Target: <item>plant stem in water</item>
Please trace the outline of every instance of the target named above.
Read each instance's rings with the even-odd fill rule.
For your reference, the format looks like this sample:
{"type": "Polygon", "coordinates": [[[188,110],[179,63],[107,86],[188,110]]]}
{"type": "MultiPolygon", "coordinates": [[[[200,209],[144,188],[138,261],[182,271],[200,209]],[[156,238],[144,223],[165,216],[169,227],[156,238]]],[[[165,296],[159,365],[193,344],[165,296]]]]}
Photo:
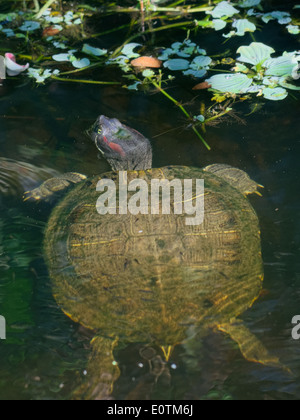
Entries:
{"type": "MultiPolygon", "coordinates": [[[[191,120],[191,116],[190,115],[182,105],[175,99],[164,90],[158,83],[151,79],[150,79],[153,86],[157,88],[161,93],[176,105],[189,120],[191,120]]],[[[207,143],[198,131],[195,126],[192,126],[193,130],[197,136],[202,142],[208,150],[211,150],[210,146],[207,143]]]]}

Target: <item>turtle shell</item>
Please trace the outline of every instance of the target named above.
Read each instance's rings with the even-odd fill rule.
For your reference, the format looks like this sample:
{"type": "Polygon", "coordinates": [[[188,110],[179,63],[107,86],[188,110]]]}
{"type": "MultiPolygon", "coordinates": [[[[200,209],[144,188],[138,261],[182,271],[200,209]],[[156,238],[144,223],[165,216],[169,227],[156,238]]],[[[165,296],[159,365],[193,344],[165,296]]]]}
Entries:
{"type": "Polygon", "coordinates": [[[128,182],[135,179],[144,179],[150,184],[151,179],[205,179],[205,211],[204,222],[197,226],[187,226],[185,222],[186,215],[143,215],[97,214],[96,203],[99,196],[96,187],[99,180],[107,178],[118,181],[119,173],[110,172],[84,181],[75,187],[54,210],[49,221],[45,237],[45,251],[56,300],[64,312],[73,320],[106,336],[117,336],[121,339],[137,342],[155,342],[161,345],[174,345],[183,341],[190,326],[207,328],[221,323],[228,322],[248,309],[258,297],[261,289],[263,272],[258,218],[248,199],[239,191],[218,176],[197,168],[177,167],[167,167],[153,170],[128,172],[128,182]]]}

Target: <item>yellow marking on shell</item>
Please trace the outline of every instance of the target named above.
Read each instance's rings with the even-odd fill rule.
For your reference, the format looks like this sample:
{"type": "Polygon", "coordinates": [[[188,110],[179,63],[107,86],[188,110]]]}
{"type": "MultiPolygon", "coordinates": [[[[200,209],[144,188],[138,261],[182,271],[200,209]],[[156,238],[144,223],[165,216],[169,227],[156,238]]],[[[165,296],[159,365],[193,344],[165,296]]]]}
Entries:
{"type": "Polygon", "coordinates": [[[164,179],[166,179],[165,175],[162,169],[161,168],[157,169],[161,172],[163,180],[164,179]]]}
{"type": "MultiPolygon", "coordinates": [[[[212,234],[212,231],[211,233],[207,232],[200,232],[198,233],[186,233],[185,236],[207,236],[208,234],[212,234]]],[[[231,230],[229,231],[221,231],[218,233],[227,234],[234,234],[238,232],[237,230],[231,230]]]]}
{"type": "Polygon", "coordinates": [[[168,362],[170,358],[174,348],[174,346],[160,346],[161,349],[164,355],[166,362],[168,362]]]}
{"type": "Polygon", "coordinates": [[[198,198],[202,197],[209,194],[210,193],[203,193],[201,194],[197,195],[199,196],[194,196],[191,198],[187,200],[182,200],[179,202],[175,202],[174,205],[180,203],[184,203],[191,202],[198,198]]]}
{"type": "Polygon", "coordinates": [[[220,297],[216,296],[216,299],[213,299],[214,304],[216,305],[220,305],[220,303],[224,302],[228,299],[228,295],[220,295],[220,297]]]}
{"type": "Polygon", "coordinates": [[[85,243],[75,244],[71,244],[72,247],[78,247],[94,245],[104,244],[108,244],[119,241],[121,239],[112,239],[114,240],[105,241],[101,241],[85,243]]]}

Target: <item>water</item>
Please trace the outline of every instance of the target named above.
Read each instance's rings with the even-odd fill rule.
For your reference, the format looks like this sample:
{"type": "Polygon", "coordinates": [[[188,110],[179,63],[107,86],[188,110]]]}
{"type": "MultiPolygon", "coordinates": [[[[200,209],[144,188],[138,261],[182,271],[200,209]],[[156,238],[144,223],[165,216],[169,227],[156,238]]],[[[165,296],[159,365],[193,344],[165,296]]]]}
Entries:
{"type": "MultiPolygon", "coordinates": [[[[37,89],[30,83],[21,86],[20,81],[9,81],[0,91],[0,156],[46,167],[59,172],[76,171],[90,176],[108,170],[108,164],[96,156],[94,145],[84,134],[99,114],[117,117],[152,139],[155,167],[173,164],[202,167],[215,162],[225,163],[244,169],[250,176],[265,186],[263,197],[251,199],[261,222],[263,255],[265,274],[264,293],[254,306],[242,316],[247,326],[281,362],[291,370],[291,374],[279,369],[269,368],[245,361],[236,346],[226,335],[212,333],[202,340],[196,339],[187,346],[178,346],[173,353],[168,370],[164,371],[156,353],[149,358],[139,343],[120,348],[115,356],[123,372],[115,387],[114,396],[118,398],[197,399],[298,399],[300,388],[300,342],[291,339],[292,318],[300,312],[299,287],[300,283],[299,186],[299,103],[291,96],[282,102],[267,102],[262,110],[242,120],[243,114],[250,112],[246,104],[237,105],[238,117],[207,128],[206,138],[213,150],[208,152],[190,130],[184,128],[185,123],[177,109],[160,96],[132,93],[113,87],[101,87],[53,82],[37,89]]],[[[7,318],[7,341],[0,341],[0,399],[67,399],[83,378],[88,358],[91,333],[74,323],[61,312],[52,296],[50,281],[44,261],[42,248],[43,232],[50,211],[47,207],[24,204],[19,194],[15,198],[1,197],[0,236],[0,314],[7,318]]],[[[281,49],[294,50],[297,44],[286,46],[287,39],[272,24],[267,35],[281,49]]],[[[172,91],[172,95],[190,102],[194,97],[188,86],[182,84],[172,91]]],[[[200,45],[212,52],[217,46],[212,40],[210,45],[200,45]]],[[[197,112],[199,105],[197,98],[191,106],[197,112]]]]}

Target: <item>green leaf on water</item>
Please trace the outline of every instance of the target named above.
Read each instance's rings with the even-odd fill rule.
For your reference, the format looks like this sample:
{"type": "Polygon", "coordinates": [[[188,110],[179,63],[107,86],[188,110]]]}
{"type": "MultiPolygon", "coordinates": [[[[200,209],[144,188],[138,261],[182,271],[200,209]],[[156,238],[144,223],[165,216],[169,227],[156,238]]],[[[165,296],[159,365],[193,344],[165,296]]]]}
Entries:
{"type": "Polygon", "coordinates": [[[164,67],[168,68],[168,69],[173,71],[186,70],[188,69],[190,64],[188,60],[182,59],[173,59],[169,60],[164,63],[164,67]]]}
{"type": "Polygon", "coordinates": [[[74,67],[79,69],[87,67],[90,65],[90,60],[86,58],[82,58],[84,59],[78,60],[76,59],[71,61],[73,66],[74,67]]]}
{"type": "Polygon", "coordinates": [[[213,19],[212,24],[213,22],[213,28],[217,31],[221,30],[225,28],[227,24],[227,22],[221,19],[213,19]]]}
{"type": "Polygon", "coordinates": [[[97,56],[101,56],[106,55],[108,51],[105,49],[95,48],[85,43],[82,49],[82,53],[83,52],[87,54],[97,56]]]}
{"type": "Polygon", "coordinates": [[[135,43],[130,43],[126,45],[125,45],[122,50],[122,54],[126,56],[129,59],[136,58],[140,56],[140,54],[134,52],[133,50],[139,46],[141,46],[141,44],[135,43]]]}
{"type": "Polygon", "coordinates": [[[207,13],[212,15],[213,18],[230,17],[234,15],[235,14],[239,13],[239,10],[238,10],[231,5],[231,4],[226,1],[221,1],[213,10],[213,11],[207,13]]]}
{"type": "Polygon", "coordinates": [[[287,91],[283,88],[278,87],[276,88],[265,88],[263,91],[263,96],[267,99],[275,101],[281,100],[285,99],[288,95],[287,91]]]}
{"type": "Polygon", "coordinates": [[[300,33],[300,29],[299,26],[292,25],[288,25],[287,28],[289,33],[296,35],[298,35],[300,33]]]}
{"type": "Polygon", "coordinates": [[[248,78],[245,74],[239,73],[234,74],[221,74],[213,76],[205,81],[211,85],[212,89],[218,90],[218,91],[226,93],[226,92],[233,93],[246,93],[248,88],[252,85],[252,79],[248,78]]]}
{"type": "Polygon", "coordinates": [[[256,6],[260,4],[261,2],[261,0],[241,0],[243,1],[239,2],[238,6],[244,8],[251,8],[256,6]]]}
{"type": "Polygon", "coordinates": [[[248,46],[244,46],[240,47],[237,51],[237,53],[240,53],[240,57],[238,57],[238,61],[249,63],[255,65],[256,65],[263,62],[268,59],[271,58],[271,54],[275,52],[276,51],[272,48],[262,43],[254,42],[248,46]]]}
{"type": "Polygon", "coordinates": [[[236,35],[240,36],[244,36],[245,34],[245,32],[255,32],[256,28],[255,24],[254,24],[247,19],[239,19],[235,21],[234,21],[232,25],[233,28],[236,28],[237,32],[236,31],[236,35]]]}
{"type": "Polygon", "coordinates": [[[297,59],[291,54],[284,54],[283,56],[276,58],[270,58],[264,62],[263,67],[267,68],[265,75],[278,76],[290,76],[294,78],[294,79],[298,78],[297,71],[299,69],[299,65],[297,59]]]}

